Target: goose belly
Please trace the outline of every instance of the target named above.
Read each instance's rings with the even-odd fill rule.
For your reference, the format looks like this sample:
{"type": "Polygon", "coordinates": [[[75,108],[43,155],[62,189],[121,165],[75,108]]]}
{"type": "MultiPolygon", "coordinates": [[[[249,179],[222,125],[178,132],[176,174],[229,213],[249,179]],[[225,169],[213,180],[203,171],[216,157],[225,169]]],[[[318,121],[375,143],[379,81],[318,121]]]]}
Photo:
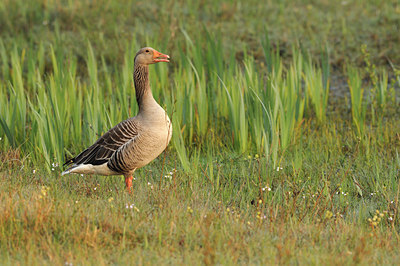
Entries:
{"type": "Polygon", "coordinates": [[[172,135],[172,125],[168,118],[166,125],[168,126],[160,127],[152,127],[143,131],[138,138],[135,149],[132,153],[132,158],[129,158],[131,167],[129,168],[138,168],[142,167],[146,165],[155,159],[165,150],[169,143],[171,139],[172,135]]]}
{"type": "Polygon", "coordinates": [[[143,138],[143,139],[147,141],[144,141],[140,144],[141,148],[141,156],[140,156],[135,164],[135,167],[138,168],[142,167],[146,165],[158,157],[166,148],[170,141],[171,137],[167,135],[161,136],[150,135],[143,138]]]}

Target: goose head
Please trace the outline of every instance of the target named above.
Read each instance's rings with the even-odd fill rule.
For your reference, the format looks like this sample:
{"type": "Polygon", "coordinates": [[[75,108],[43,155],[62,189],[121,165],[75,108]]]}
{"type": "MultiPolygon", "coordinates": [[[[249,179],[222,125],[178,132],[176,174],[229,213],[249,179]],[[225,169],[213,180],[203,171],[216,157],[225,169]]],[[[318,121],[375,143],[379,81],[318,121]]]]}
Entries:
{"type": "Polygon", "coordinates": [[[161,53],[150,47],[144,47],[139,50],[136,55],[134,60],[135,64],[146,65],[148,65],[160,62],[169,62],[169,56],[165,54],[161,53]]]}

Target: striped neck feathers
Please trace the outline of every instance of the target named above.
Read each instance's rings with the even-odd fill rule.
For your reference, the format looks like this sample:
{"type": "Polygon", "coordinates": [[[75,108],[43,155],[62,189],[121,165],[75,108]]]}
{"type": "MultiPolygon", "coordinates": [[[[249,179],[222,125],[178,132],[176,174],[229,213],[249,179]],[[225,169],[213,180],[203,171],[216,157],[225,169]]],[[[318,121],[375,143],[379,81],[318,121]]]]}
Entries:
{"type": "Polygon", "coordinates": [[[134,69],[134,74],[133,74],[135,89],[137,102],[139,106],[139,109],[141,109],[143,104],[143,101],[146,96],[151,96],[152,99],[152,94],[149,82],[149,69],[148,65],[136,64],[135,62],[134,69]]]}

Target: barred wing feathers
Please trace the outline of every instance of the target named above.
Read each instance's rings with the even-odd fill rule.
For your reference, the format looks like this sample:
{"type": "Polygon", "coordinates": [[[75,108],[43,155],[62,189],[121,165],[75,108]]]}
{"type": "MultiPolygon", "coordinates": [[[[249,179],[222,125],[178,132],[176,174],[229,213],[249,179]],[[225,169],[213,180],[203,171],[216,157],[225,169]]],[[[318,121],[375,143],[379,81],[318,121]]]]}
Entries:
{"type": "Polygon", "coordinates": [[[108,162],[112,157],[115,152],[120,148],[134,139],[138,135],[138,131],[137,124],[133,117],[118,124],[107,132],[102,136],[91,146],[82,152],[77,156],[68,161],[64,165],[74,164],[70,168],[65,171],[66,172],[79,165],[85,165],[89,164],[94,165],[101,165],[108,162]]]}

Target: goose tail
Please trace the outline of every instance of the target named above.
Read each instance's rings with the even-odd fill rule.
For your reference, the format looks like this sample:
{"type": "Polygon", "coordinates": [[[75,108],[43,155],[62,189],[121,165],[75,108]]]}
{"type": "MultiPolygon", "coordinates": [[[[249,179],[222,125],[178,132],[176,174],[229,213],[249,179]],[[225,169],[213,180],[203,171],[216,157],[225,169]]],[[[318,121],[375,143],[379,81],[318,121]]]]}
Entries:
{"type": "Polygon", "coordinates": [[[78,166],[79,165],[74,165],[70,167],[61,173],[61,176],[63,176],[67,174],[71,173],[72,170],[78,166]]]}

